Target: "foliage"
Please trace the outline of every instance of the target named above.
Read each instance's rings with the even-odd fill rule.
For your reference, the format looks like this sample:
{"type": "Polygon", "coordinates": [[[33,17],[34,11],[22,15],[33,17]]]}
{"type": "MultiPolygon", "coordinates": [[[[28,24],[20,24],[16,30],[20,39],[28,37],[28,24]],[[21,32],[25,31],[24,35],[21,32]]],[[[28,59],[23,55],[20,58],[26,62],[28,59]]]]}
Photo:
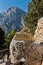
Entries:
{"type": "Polygon", "coordinates": [[[15,31],[13,30],[11,31],[10,32],[5,38],[5,42],[3,46],[6,46],[4,47],[8,48],[13,37],[15,33],[15,31]]]}
{"type": "Polygon", "coordinates": [[[0,49],[3,49],[3,46],[5,34],[3,30],[2,29],[1,27],[0,29],[0,49]]]}
{"type": "Polygon", "coordinates": [[[32,34],[33,35],[36,28],[38,19],[42,17],[43,17],[43,0],[33,0],[29,3],[28,8],[28,12],[25,17],[24,22],[25,20],[24,24],[25,22],[25,25],[29,27],[32,34]]]}

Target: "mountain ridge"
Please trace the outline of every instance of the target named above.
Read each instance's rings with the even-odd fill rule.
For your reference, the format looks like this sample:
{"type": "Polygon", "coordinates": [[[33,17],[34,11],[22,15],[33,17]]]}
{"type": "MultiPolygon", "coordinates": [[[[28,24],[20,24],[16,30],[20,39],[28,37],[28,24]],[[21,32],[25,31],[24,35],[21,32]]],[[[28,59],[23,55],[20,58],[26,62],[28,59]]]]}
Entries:
{"type": "Polygon", "coordinates": [[[19,8],[17,7],[9,7],[11,8],[7,8],[9,9],[4,12],[0,13],[0,26],[5,32],[5,34],[7,34],[12,30],[20,31],[23,26],[24,22],[23,24],[25,14],[27,13],[25,12],[19,8]]]}

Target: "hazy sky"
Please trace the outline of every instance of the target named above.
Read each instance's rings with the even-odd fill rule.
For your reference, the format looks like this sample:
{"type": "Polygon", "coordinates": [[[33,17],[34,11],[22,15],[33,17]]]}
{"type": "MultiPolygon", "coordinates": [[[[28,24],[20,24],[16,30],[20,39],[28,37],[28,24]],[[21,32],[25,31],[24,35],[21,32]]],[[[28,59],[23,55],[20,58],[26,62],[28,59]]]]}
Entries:
{"type": "Polygon", "coordinates": [[[25,11],[27,11],[27,8],[28,2],[31,2],[31,0],[0,0],[0,12],[6,11],[9,7],[15,6],[20,8],[24,10],[25,11]]]}

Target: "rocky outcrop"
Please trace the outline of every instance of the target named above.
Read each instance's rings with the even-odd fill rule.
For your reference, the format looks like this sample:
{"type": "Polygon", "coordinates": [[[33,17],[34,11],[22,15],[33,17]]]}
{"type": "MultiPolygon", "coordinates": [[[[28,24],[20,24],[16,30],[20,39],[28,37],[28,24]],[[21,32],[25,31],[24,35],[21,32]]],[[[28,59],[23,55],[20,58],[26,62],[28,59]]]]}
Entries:
{"type": "Polygon", "coordinates": [[[38,22],[37,26],[34,37],[35,41],[35,43],[39,44],[39,43],[43,42],[43,17],[39,19],[38,22]]]}
{"type": "MultiPolygon", "coordinates": [[[[11,59],[13,63],[15,63],[16,64],[17,63],[17,64],[21,62],[23,62],[24,65],[28,65],[28,64],[31,65],[33,61],[33,65],[37,65],[37,64],[34,64],[35,63],[37,62],[40,63],[42,59],[42,55],[40,53],[38,48],[39,46],[35,44],[32,43],[32,42],[17,42],[16,44],[14,43],[13,45],[15,44],[14,48],[13,48],[13,53],[11,54],[11,59]],[[15,48],[15,49],[14,48],[15,48]]],[[[12,49],[10,49],[10,52],[12,49]]],[[[38,65],[40,65],[40,64],[38,64],[38,65]]]]}
{"type": "Polygon", "coordinates": [[[25,53],[22,53],[22,49],[25,52],[25,51],[28,52],[28,51],[26,51],[25,45],[26,41],[29,41],[29,42],[32,40],[32,37],[28,34],[28,28],[27,27],[25,27],[20,32],[18,32],[14,36],[10,44],[10,56],[11,56],[11,61],[13,63],[14,61],[15,60],[16,63],[16,59],[17,55],[19,60],[22,60],[20,58],[23,58],[24,60],[26,59],[23,58],[24,55],[25,55],[25,53]],[[19,57],[18,55],[22,55],[19,57]],[[13,53],[13,50],[14,50],[14,53],[13,53]],[[19,50],[21,53],[19,53],[19,50]],[[24,47],[22,48],[22,47],[24,47]],[[13,48],[15,48],[13,49],[13,48]],[[23,49],[24,48],[24,50],[23,49]],[[21,48],[21,49],[20,49],[21,48]]]}
{"type": "MultiPolygon", "coordinates": [[[[32,41],[31,43],[32,39],[33,38],[29,39],[31,38],[26,34],[28,34],[23,28],[23,30],[15,34],[10,44],[10,54],[11,62],[15,64],[13,65],[41,65],[42,56],[43,52],[43,46],[36,44],[35,45],[32,41]],[[28,41],[27,39],[28,37],[28,41]],[[26,39],[25,40],[25,38],[26,38],[26,39]]],[[[27,31],[27,28],[26,29],[27,31]]]]}

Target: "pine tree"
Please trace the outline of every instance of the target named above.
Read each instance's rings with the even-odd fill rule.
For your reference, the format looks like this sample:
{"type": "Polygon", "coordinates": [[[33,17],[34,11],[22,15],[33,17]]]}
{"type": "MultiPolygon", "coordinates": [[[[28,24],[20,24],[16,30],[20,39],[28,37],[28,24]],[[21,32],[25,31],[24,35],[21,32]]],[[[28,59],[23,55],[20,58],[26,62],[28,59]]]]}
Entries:
{"type": "Polygon", "coordinates": [[[43,17],[43,0],[33,0],[29,3],[28,8],[28,12],[25,17],[24,21],[25,25],[27,25],[29,27],[32,34],[33,35],[35,31],[37,24],[38,19],[42,17],[43,17]]]}
{"type": "Polygon", "coordinates": [[[11,30],[5,38],[5,42],[3,46],[6,46],[4,47],[8,48],[12,39],[15,34],[15,31],[13,30],[11,30]]]}

